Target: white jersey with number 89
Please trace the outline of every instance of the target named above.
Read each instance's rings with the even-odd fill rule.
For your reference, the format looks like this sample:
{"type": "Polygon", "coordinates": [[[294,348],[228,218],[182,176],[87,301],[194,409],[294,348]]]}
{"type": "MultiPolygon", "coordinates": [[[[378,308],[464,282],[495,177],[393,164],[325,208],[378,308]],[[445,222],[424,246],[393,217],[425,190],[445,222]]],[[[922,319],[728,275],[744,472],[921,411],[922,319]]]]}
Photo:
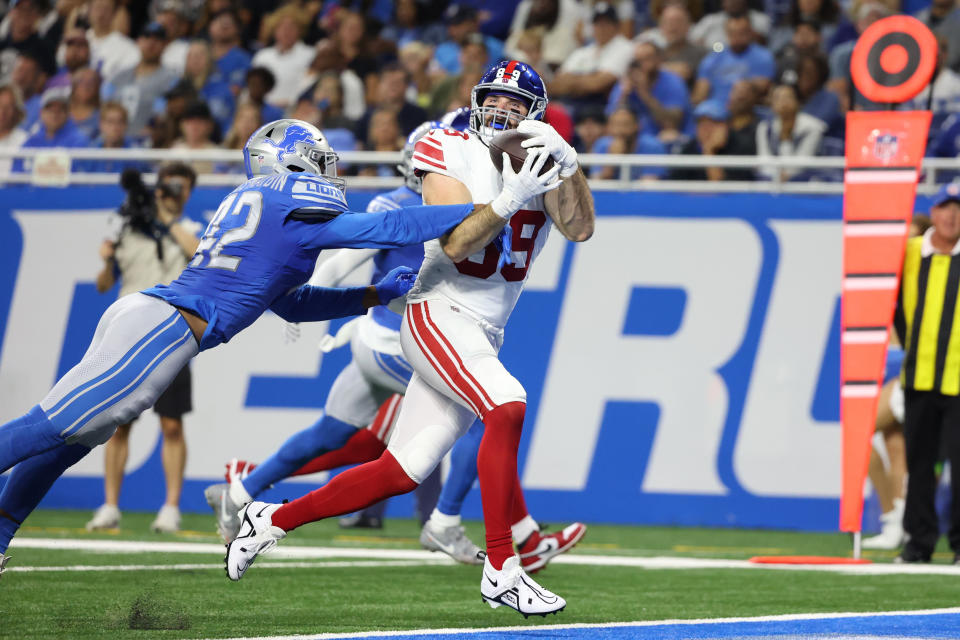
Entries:
{"type": "MultiPolygon", "coordinates": [[[[500,251],[493,241],[480,251],[457,263],[450,260],[442,250],[439,240],[431,240],[424,245],[425,257],[415,285],[406,298],[411,302],[439,298],[444,298],[500,328],[504,327],[520,295],[532,264],[545,244],[552,222],[545,212],[542,195],[527,202],[511,219],[513,263],[497,268],[500,251]]],[[[490,159],[488,148],[475,136],[467,132],[435,128],[417,142],[413,156],[413,167],[419,173],[433,172],[454,178],[467,186],[474,203],[490,203],[500,192],[503,180],[490,159]]]]}

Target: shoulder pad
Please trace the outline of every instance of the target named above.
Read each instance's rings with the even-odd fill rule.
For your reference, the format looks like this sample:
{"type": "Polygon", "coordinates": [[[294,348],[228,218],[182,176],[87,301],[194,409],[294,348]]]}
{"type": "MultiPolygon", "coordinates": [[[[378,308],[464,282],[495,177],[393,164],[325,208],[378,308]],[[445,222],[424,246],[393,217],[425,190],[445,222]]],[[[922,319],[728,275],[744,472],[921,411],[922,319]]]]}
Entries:
{"type": "Polygon", "coordinates": [[[347,211],[348,207],[345,197],[344,192],[324,177],[310,174],[295,173],[293,174],[284,174],[292,183],[290,195],[294,207],[324,208],[341,212],[347,211]]]}
{"type": "Polygon", "coordinates": [[[412,160],[413,169],[420,174],[427,172],[434,172],[450,176],[462,180],[459,174],[467,169],[463,166],[463,145],[469,138],[469,133],[448,129],[432,129],[415,144],[412,160]]]}

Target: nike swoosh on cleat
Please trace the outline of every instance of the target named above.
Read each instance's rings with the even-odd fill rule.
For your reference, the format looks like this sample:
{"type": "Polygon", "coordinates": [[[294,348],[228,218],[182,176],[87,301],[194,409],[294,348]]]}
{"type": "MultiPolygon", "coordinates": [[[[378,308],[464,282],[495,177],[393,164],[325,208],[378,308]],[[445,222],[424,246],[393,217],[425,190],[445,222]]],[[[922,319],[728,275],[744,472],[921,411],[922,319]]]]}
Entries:
{"type": "Polygon", "coordinates": [[[453,555],[455,550],[454,545],[450,544],[445,544],[436,538],[433,534],[428,531],[427,534],[430,540],[440,548],[440,550],[449,555],[453,555]]]}
{"type": "Polygon", "coordinates": [[[536,555],[542,555],[551,552],[556,552],[559,548],[559,544],[555,538],[544,538],[539,544],[537,548],[533,551],[523,555],[523,557],[528,557],[536,555]]]}
{"type": "Polygon", "coordinates": [[[256,517],[262,517],[263,512],[272,505],[267,504],[269,505],[267,505],[259,511],[256,517]]]}
{"type": "Polygon", "coordinates": [[[492,579],[489,575],[484,572],[484,577],[495,587],[499,586],[497,581],[492,579]]]}

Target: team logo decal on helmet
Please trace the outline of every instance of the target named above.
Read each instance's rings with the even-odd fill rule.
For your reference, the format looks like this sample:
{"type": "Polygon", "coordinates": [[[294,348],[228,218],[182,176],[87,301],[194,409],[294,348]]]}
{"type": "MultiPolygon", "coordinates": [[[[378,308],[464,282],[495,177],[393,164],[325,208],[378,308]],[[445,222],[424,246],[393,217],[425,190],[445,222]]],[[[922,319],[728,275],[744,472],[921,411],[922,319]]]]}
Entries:
{"type": "Polygon", "coordinates": [[[277,162],[282,162],[284,154],[296,152],[296,144],[299,142],[312,142],[315,136],[305,127],[295,124],[287,127],[283,133],[283,137],[279,143],[268,137],[263,139],[265,142],[277,148],[277,162]]]}
{"type": "Polygon", "coordinates": [[[548,101],[546,89],[542,79],[532,67],[519,61],[512,60],[501,62],[489,68],[471,92],[470,130],[486,143],[502,130],[516,127],[522,119],[542,120],[548,101]],[[527,113],[523,115],[516,111],[502,109],[492,105],[483,106],[485,99],[491,95],[504,95],[515,99],[527,106],[527,113]]]}

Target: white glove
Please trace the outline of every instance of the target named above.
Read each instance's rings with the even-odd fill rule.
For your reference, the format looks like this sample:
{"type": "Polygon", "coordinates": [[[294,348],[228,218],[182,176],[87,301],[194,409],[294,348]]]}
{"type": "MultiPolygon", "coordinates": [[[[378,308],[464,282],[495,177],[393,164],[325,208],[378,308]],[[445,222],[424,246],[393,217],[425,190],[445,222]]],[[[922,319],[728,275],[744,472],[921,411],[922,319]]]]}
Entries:
{"type": "Polygon", "coordinates": [[[528,149],[532,147],[541,147],[550,154],[555,162],[561,167],[559,174],[561,178],[568,178],[575,174],[579,167],[576,150],[563,139],[550,124],[541,121],[525,119],[520,122],[517,131],[534,136],[522,142],[521,146],[528,149]]]}
{"type": "Polygon", "coordinates": [[[345,324],[332,336],[328,334],[324,335],[320,340],[318,344],[321,351],[326,353],[350,343],[357,329],[358,323],[363,316],[358,316],[345,324]]]}
{"type": "Polygon", "coordinates": [[[557,164],[549,171],[539,174],[549,156],[547,152],[537,149],[529,150],[519,173],[514,171],[508,154],[503,153],[503,166],[501,174],[503,179],[502,191],[491,203],[492,210],[500,217],[508,219],[527,202],[533,198],[559,187],[561,182],[557,177],[561,167],[557,164]]]}
{"type": "Polygon", "coordinates": [[[289,322],[284,322],[282,332],[284,344],[291,344],[297,342],[301,336],[301,331],[299,323],[289,322]]]}

